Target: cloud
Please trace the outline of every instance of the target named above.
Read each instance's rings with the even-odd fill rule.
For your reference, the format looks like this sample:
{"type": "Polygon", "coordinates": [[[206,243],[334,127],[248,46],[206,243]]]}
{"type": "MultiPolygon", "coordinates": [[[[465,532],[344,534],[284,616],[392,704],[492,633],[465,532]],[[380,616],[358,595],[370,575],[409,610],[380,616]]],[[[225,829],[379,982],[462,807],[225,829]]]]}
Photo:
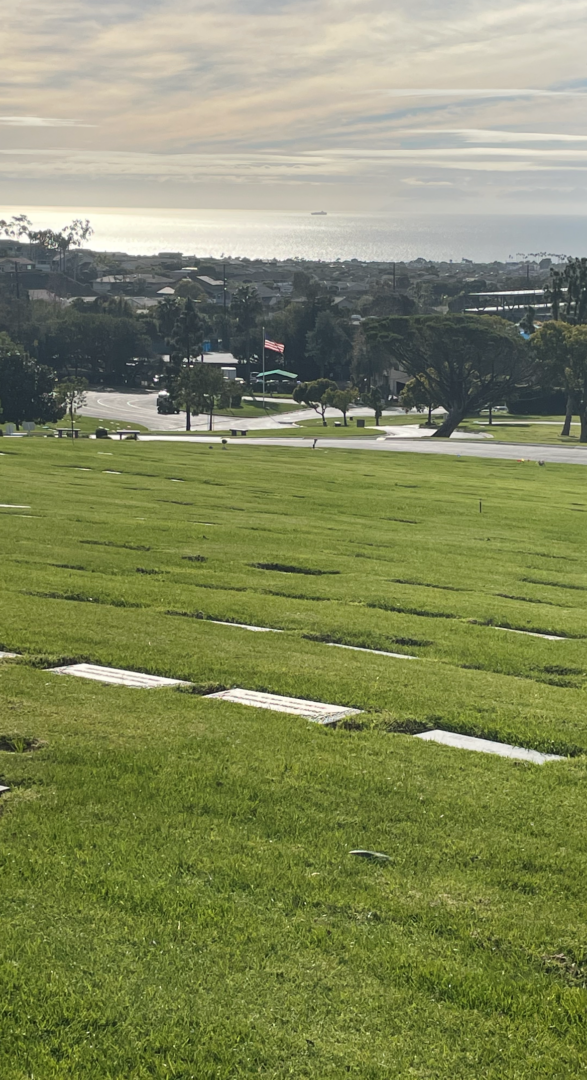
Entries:
{"type": "Polygon", "coordinates": [[[31,128],[48,127],[48,128],[75,127],[85,127],[92,126],[83,123],[82,121],[71,119],[63,119],[20,115],[22,116],[0,116],[0,126],[31,128]]]}
{"type": "Polygon", "coordinates": [[[428,98],[441,97],[453,97],[466,99],[475,98],[523,98],[546,97],[587,97],[587,90],[571,89],[534,89],[521,87],[515,89],[495,88],[491,89],[475,88],[448,89],[428,88],[413,89],[401,88],[385,88],[380,91],[390,96],[401,97],[424,97],[428,98]]]}
{"type": "Polygon", "coordinates": [[[133,181],[138,196],[146,181],[160,184],[163,204],[166,184],[189,186],[218,178],[228,185],[259,184],[261,208],[267,183],[284,186],[284,206],[292,185],[330,184],[371,193],[364,200],[392,190],[421,192],[451,183],[446,173],[477,175],[480,201],[483,186],[495,182],[501,191],[511,173],[584,170],[584,47],[586,14],[583,0],[560,0],[554,19],[551,0],[444,0],[441,19],[437,0],[394,0],[232,0],[101,0],[62,0],[55,6],[40,0],[22,0],[5,14],[2,83],[4,110],[0,176],[18,178],[19,168],[30,180],[79,178],[79,186],[96,178],[109,182],[115,200],[116,184],[133,181]]]}

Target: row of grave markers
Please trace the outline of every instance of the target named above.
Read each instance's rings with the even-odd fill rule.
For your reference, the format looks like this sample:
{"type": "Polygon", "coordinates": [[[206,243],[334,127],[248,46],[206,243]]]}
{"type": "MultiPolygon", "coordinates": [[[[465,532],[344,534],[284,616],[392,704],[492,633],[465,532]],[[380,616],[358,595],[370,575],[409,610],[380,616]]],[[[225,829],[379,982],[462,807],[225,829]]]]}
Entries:
{"type": "MultiPolygon", "coordinates": [[[[234,688],[205,695],[205,697],[297,716],[322,725],[334,725],[348,717],[361,714],[361,710],[351,707],[238,688],[234,688]]],[[[188,681],[84,663],[47,669],[55,674],[80,677],[113,685],[121,685],[128,688],[151,689],[192,685],[188,681]]],[[[425,741],[434,741],[450,747],[493,754],[539,764],[554,760],[564,760],[561,756],[464,735],[458,733],[437,729],[414,736],[425,741]]],[[[19,654],[8,652],[0,652],[0,660],[17,658],[19,654]]]]}

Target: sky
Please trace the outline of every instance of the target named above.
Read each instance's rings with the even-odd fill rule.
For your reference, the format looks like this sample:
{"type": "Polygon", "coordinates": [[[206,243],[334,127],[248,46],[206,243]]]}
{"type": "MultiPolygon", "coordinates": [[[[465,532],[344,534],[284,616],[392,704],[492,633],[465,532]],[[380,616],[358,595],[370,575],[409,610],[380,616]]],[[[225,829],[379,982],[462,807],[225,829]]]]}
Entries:
{"type": "Polygon", "coordinates": [[[459,0],[165,0],[20,0],[2,13],[0,92],[0,203],[7,205],[265,209],[524,214],[584,214],[587,203],[587,7],[584,1],[459,0]]]}

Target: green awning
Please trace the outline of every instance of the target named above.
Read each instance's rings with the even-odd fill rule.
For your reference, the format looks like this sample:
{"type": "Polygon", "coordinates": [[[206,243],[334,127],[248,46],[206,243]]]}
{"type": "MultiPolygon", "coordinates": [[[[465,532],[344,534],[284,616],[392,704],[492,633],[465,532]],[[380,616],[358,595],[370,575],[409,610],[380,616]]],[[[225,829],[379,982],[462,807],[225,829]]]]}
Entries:
{"type": "MultiPolygon", "coordinates": [[[[295,379],[299,378],[297,374],[279,369],[273,369],[265,372],[265,377],[274,376],[279,376],[284,378],[295,379]]],[[[262,379],[264,373],[260,372],[254,376],[258,379],[262,379]]]]}

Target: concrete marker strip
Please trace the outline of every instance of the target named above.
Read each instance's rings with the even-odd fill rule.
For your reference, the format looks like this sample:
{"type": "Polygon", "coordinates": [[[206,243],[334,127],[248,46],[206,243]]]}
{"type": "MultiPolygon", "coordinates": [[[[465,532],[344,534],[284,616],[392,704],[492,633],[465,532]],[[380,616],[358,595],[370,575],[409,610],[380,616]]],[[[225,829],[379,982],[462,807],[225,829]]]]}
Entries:
{"type": "Polygon", "coordinates": [[[269,628],[245,624],[241,624],[233,622],[224,621],[209,619],[201,620],[201,621],[223,626],[239,628],[255,632],[270,632],[281,633],[285,632],[284,630],[275,628],[269,628]]]}
{"type": "Polygon", "coordinates": [[[522,634],[528,636],[532,636],[553,641],[558,641],[567,640],[569,639],[559,636],[546,634],[504,627],[496,626],[493,628],[495,629],[513,633],[522,634]]]}
{"type": "Polygon", "coordinates": [[[46,669],[58,675],[71,675],[115,685],[120,685],[133,688],[150,689],[183,685],[191,685],[187,681],[179,679],[173,679],[136,672],[84,663],[46,669]]]}
{"type": "Polygon", "coordinates": [[[12,652],[4,651],[0,651],[0,660],[18,658],[20,654],[12,652]]]}
{"type": "Polygon", "coordinates": [[[465,735],[453,732],[437,729],[419,734],[414,737],[427,741],[434,741],[451,747],[492,754],[515,759],[541,764],[553,760],[565,760],[561,755],[547,754],[537,751],[465,735]]]}
{"type": "Polygon", "coordinates": [[[326,645],[333,647],[337,647],[345,649],[389,657],[410,660],[416,660],[421,658],[408,654],[402,654],[386,651],[366,648],[331,642],[327,642],[326,645]]]}
{"type": "Polygon", "coordinates": [[[230,690],[218,692],[204,696],[213,699],[219,699],[235,703],[299,716],[320,724],[336,723],[348,716],[359,714],[360,710],[354,708],[260,692],[252,691],[240,688],[235,688],[230,690]]]}

